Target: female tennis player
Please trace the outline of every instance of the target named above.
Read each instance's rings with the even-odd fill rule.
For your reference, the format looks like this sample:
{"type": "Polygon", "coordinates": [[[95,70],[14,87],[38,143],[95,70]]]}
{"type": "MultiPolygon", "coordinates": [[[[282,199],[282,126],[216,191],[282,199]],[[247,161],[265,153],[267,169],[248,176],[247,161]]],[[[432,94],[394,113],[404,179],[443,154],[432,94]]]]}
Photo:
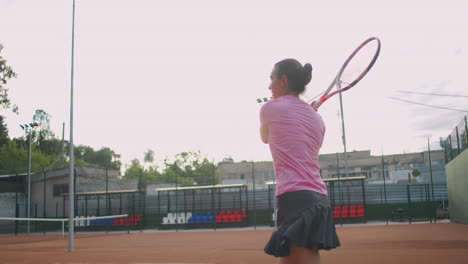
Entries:
{"type": "Polygon", "coordinates": [[[276,201],[277,207],[276,228],[265,248],[265,252],[278,258],[279,264],[292,263],[296,264],[305,263],[319,263],[319,249],[329,250],[338,247],[340,243],[336,233],[333,217],[333,212],[328,199],[326,186],[321,178],[318,158],[325,131],[325,125],[320,115],[308,104],[298,97],[305,91],[305,86],[310,82],[312,74],[312,66],[308,63],[303,66],[296,59],[285,59],[275,64],[270,77],[271,81],[269,88],[272,94],[273,99],[264,104],[260,111],[260,119],[261,125],[260,132],[262,141],[269,145],[273,160],[276,177],[276,201]]]}

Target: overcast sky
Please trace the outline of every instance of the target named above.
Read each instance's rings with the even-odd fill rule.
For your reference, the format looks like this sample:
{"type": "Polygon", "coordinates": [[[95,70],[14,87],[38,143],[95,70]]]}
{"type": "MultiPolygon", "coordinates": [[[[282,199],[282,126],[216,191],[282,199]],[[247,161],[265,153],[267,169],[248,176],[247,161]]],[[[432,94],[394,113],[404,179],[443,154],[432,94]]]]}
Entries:
{"type": "MultiPolygon", "coordinates": [[[[467,113],[427,107],[389,99],[393,97],[436,106],[468,110],[468,97],[444,97],[402,93],[398,91],[468,95],[466,78],[468,66],[468,3],[462,0],[324,1],[269,1],[236,0],[162,1],[76,0],[75,36],[74,129],[74,142],[96,148],[109,147],[121,155],[124,164],[135,158],[141,159],[148,149],[153,149],[157,160],[180,152],[200,150],[217,161],[229,155],[236,160],[271,160],[269,148],[260,141],[257,97],[269,95],[269,75],[275,62],[290,57],[313,64],[313,78],[304,97],[311,98],[326,88],[350,52],[367,37],[378,36],[382,42],[381,54],[374,68],[358,86],[343,94],[347,145],[348,150],[371,150],[372,155],[413,152],[426,150],[428,137],[432,148],[438,148],[439,137],[446,137],[467,113]]],[[[5,47],[1,54],[19,75],[8,83],[11,101],[19,106],[20,114],[16,115],[2,108],[11,138],[25,134],[18,125],[30,122],[36,109],[42,109],[51,115],[52,131],[61,138],[62,122],[66,124],[65,138],[69,139],[72,0],[0,0],[0,41],[5,47]]],[[[327,131],[321,154],[343,152],[339,114],[339,101],[337,97],[325,103],[319,111],[326,123],[327,131]]]]}

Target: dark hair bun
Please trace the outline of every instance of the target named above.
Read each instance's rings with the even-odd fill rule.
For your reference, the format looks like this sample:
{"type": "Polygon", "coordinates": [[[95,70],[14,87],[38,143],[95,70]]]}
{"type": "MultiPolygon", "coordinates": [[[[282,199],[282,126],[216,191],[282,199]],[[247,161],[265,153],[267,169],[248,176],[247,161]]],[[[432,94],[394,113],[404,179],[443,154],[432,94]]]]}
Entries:
{"type": "Polygon", "coordinates": [[[280,78],[285,74],[288,79],[288,90],[296,92],[294,93],[300,94],[305,91],[305,86],[311,81],[312,73],[312,67],[310,63],[306,63],[303,67],[300,62],[295,59],[289,58],[290,59],[285,59],[276,63],[275,66],[275,72],[276,76],[280,78]]]}
{"type": "Polygon", "coordinates": [[[311,81],[312,75],[312,65],[310,63],[306,63],[303,67],[302,69],[302,73],[304,85],[306,85],[311,81]]]}

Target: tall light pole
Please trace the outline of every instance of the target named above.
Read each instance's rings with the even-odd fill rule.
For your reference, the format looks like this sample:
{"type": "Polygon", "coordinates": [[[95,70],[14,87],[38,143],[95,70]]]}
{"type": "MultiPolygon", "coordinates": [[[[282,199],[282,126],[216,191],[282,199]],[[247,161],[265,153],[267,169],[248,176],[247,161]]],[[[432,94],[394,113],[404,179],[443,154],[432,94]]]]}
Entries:
{"type": "MultiPolygon", "coordinates": [[[[20,125],[20,126],[25,132],[28,136],[28,174],[27,172],[28,178],[28,191],[27,214],[27,218],[30,218],[31,204],[31,135],[32,129],[39,125],[36,123],[31,123],[27,124],[20,125]]],[[[29,235],[30,231],[30,223],[28,219],[27,226],[27,232],[29,235]]]]}
{"type": "MultiPolygon", "coordinates": [[[[340,107],[342,126],[342,139],[344,150],[344,159],[345,173],[345,177],[348,177],[348,162],[347,157],[346,138],[345,129],[344,116],[343,107],[342,96],[340,92],[339,95],[340,107]]],[[[339,88],[341,88],[340,85],[339,88]]]]}
{"type": "Polygon", "coordinates": [[[70,160],[69,161],[69,213],[68,236],[68,252],[74,252],[74,156],[73,133],[73,97],[74,75],[74,45],[75,11],[75,0],[73,0],[72,11],[72,22],[71,55],[71,77],[70,100],[70,123],[69,156],[70,160]]]}

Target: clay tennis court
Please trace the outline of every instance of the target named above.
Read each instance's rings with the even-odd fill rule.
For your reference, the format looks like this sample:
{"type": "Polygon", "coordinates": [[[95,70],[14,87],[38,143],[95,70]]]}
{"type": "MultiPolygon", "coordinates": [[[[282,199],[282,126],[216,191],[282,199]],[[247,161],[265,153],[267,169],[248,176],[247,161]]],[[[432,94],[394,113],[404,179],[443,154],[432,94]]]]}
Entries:
{"type": "MultiPolygon", "coordinates": [[[[164,232],[136,232],[128,234],[77,234],[75,238],[75,252],[67,253],[68,239],[60,235],[0,236],[0,263],[53,263],[57,264],[74,263],[188,263],[250,263],[255,264],[274,263],[274,258],[263,253],[263,247],[273,229],[262,228],[255,230],[235,230],[164,232]]],[[[442,264],[468,264],[468,225],[451,223],[423,224],[415,224],[348,226],[336,227],[342,243],[341,247],[332,251],[321,251],[321,263],[403,264],[407,263],[442,264]]]]}

